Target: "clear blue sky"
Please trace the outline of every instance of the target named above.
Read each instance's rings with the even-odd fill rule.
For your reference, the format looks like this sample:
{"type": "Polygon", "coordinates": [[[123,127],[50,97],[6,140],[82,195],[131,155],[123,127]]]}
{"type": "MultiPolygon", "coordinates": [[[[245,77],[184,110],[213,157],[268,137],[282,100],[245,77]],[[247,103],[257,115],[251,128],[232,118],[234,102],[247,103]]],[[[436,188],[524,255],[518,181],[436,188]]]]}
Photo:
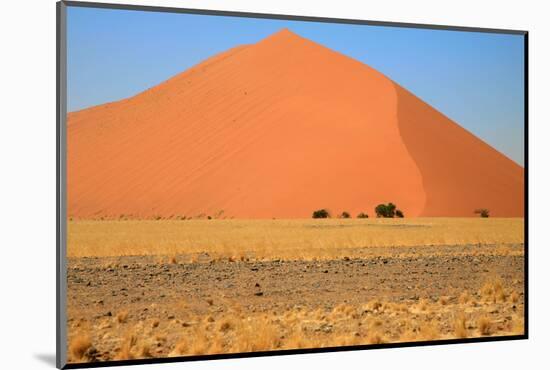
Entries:
{"type": "Polygon", "coordinates": [[[380,71],[518,163],[523,166],[524,118],[523,36],[513,35],[339,24],[196,15],[68,7],[68,110],[73,111],[131,96],[157,84],[215,54],[237,45],[254,43],[284,27],[296,33],[363,62],[380,71]]]}

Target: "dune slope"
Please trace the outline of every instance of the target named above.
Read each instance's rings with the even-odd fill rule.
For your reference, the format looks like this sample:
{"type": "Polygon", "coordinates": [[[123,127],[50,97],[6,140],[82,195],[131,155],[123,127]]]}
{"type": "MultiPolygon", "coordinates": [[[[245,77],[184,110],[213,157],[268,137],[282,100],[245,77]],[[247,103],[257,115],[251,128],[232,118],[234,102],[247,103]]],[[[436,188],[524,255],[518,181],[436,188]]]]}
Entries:
{"type": "Polygon", "coordinates": [[[346,210],[354,215],[362,210],[372,214],[376,203],[393,201],[409,216],[473,216],[473,208],[489,208],[494,216],[523,216],[523,169],[372,68],[286,30],[282,30],[256,44],[241,46],[220,54],[134,97],[72,113],[68,116],[68,215],[76,218],[177,216],[196,217],[202,215],[244,218],[290,218],[309,217],[314,209],[327,208],[336,213],[346,210]]]}

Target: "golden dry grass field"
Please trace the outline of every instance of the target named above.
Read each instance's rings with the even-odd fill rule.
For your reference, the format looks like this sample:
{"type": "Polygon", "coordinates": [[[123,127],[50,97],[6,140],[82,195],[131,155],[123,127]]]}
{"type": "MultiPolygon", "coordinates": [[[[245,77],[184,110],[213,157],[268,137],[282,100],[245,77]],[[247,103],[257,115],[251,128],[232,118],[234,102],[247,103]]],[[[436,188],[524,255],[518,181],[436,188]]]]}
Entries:
{"type": "Polygon", "coordinates": [[[79,362],[319,347],[523,334],[524,328],[524,250],[523,219],[477,218],[422,218],[414,219],[244,220],[88,220],[68,221],[68,352],[70,362],[79,362]]]}
{"type": "Polygon", "coordinates": [[[214,256],[231,257],[251,256],[257,259],[288,258],[332,258],[346,255],[368,247],[420,246],[441,245],[498,244],[523,243],[523,218],[437,218],[393,219],[374,218],[368,219],[273,220],[174,220],[70,221],[68,225],[68,257],[92,257],[150,255],[170,255],[208,253],[214,256]]]}

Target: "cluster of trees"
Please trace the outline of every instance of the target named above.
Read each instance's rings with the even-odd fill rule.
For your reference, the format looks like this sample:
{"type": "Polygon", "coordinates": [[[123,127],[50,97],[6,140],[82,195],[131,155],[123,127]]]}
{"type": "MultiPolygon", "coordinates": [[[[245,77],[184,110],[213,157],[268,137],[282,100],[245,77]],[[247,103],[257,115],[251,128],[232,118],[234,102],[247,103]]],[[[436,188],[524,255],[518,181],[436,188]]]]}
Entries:
{"type": "Polygon", "coordinates": [[[403,212],[401,210],[397,209],[396,205],[390,202],[391,203],[384,204],[380,204],[375,208],[375,212],[377,216],[377,217],[390,218],[403,218],[404,216],[403,212]]]}
{"type": "MultiPolygon", "coordinates": [[[[376,217],[381,218],[403,218],[404,214],[396,205],[390,202],[386,204],[380,204],[375,207],[375,211],[376,217]]],[[[312,218],[330,218],[331,216],[330,212],[326,209],[322,209],[313,211],[312,218]]],[[[474,214],[479,214],[483,218],[489,218],[489,210],[484,208],[474,210],[474,214]]],[[[339,218],[351,218],[350,212],[344,211],[339,215],[339,218]]],[[[362,212],[357,215],[357,218],[369,218],[368,214],[362,212]]]]}
{"type": "MultiPolygon", "coordinates": [[[[392,218],[396,217],[399,218],[403,218],[404,216],[403,212],[396,207],[392,202],[387,204],[379,204],[375,209],[376,217],[392,218]]],[[[330,212],[326,209],[321,209],[313,211],[312,218],[318,219],[319,218],[330,218],[331,216],[330,212]]],[[[344,211],[339,215],[339,218],[351,218],[350,212],[344,211]]],[[[367,213],[362,212],[357,215],[357,218],[367,218],[369,217],[367,213]]]]}

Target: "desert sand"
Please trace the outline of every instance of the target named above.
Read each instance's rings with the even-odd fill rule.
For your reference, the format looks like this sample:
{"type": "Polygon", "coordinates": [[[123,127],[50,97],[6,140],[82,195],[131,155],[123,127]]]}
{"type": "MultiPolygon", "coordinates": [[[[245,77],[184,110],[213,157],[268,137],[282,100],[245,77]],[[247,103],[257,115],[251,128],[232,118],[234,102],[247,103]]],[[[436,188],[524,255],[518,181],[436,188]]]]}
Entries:
{"type": "Polygon", "coordinates": [[[523,217],[523,168],[474,136],[384,75],[364,64],[286,30],[283,30],[255,44],[240,46],[215,56],[152,88],[130,98],[70,113],[68,119],[68,215],[75,218],[108,218],[197,217],[202,215],[242,218],[306,218],[316,209],[327,208],[336,213],[345,210],[354,215],[365,210],[370,211],[381,202],[395,202],[406,216],[472,216],[475,208],[488,208],[492,216],[523,217]]]}

